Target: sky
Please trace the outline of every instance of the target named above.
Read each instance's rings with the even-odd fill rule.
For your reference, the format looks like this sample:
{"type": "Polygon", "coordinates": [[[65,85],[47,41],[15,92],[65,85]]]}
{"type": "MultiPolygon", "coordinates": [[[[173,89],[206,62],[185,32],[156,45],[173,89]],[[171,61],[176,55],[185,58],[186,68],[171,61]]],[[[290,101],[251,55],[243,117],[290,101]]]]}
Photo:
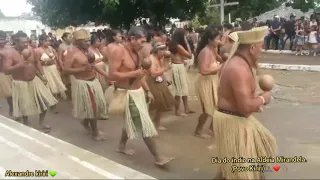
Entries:
{"type": "Polygon", "coordinates": [[[23,13],[27,13],[31,12],[31,10],[32,6],[26,3],[27,0],[0,0],[0,8],[2,12],[5,16],[19,16],[23,13]]]}

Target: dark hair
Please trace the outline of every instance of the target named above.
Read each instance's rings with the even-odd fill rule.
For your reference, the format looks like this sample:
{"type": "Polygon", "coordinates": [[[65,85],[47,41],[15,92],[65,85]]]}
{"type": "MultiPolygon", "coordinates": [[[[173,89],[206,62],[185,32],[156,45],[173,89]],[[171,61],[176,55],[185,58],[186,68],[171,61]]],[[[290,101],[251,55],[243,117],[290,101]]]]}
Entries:
{"type": "Polygon", "coordinates": [[[42,34],[40,35],[39,36],[39,46],[42,45],[42,42],[48,40],[49,36],[45,35],[47,34],[42,34]]]}
{"type": "Polygon", "coordinates": [[[65,34],[64,32],[61,38],[64,40],[69,36],[67,35],[71,35],[70,34],[69,32],[65,32],[65,34]]]}
{"type": "Polygon", "coordinates": [[[230,30],[234,28],[232,24],[228,23],[226,23],[225,25],[224,23],[224,28],[225,28],[230,30]]]}
{"type": "Polygon", "coordinates": [[[20,38],[28,38],[27,34],[21,31],[18,31],[17,33],[12,36],[12,39],[15,41],[19,41],[20,38]]]}
{"type": "Polygon", "coordinates": [[[134,26],[128,31],[127,35],[129,38],[130,39],[132,37],[136,38],[140,38],[144,36],[145,36],[145,32],[143,28],[138,26],[134,26]]]}
{"type": "Polygon", "coordinates": [[[172,37],[171,42],[169,44],[169,51],[174,54],[176,54],[178,51],[178,45],[184,46],[182,47],[187,50],[187,44],[186,44],[184,39],[185,37],[185,30],[182,28],[177,28],[173,34],[172,37]]]}
{"type": "Polygon", "coordinates": [[[106,39],[108,42],[109,43],[111,43],[115,41],[114,39],[114,35],[115,37],[119,32],[121,35],[121,31],[119,30],[114,30],[108,29],[108,31],[107,29],[105,33],[106,39]]]}
{"type": "Polygon", "coordinates": [[[241,25],[241,30],[244,31],[251,30],[253,27],[251,23],[247,21],[244,21],[241,25]]]}
{"type": "Polygon", "coordinates": [[[196,51],[195,60],[194,62],[196,66],[198,63],[198,56],[202,49],[205,48],[206,44],[207,46],[209,42],[213,40],[219,35],[219,31],[218,30],[213,27],[215,26],[208,26],[205,30],[201,37],[200,41],[199,41],[196,51]]]}
{"type": "Polygon", "coordinates": [[[152,30],[148,30],[150,31],[147,31],[146,42],[150,43],[154,36],[154,32],[152,30]]]}
{"type": "Polygon", "coordinates": [[[0,31],[0,37],[1,39],[5,39],[7,37],[5,32],[1,30],[0,31]]]}
{"type": "Polygon", "coordinates": [[[91,44],[92,46],[95,42],[96,43],[97,40],[99,40],[98,36],[94,34],[91,36],[91,44]]]}

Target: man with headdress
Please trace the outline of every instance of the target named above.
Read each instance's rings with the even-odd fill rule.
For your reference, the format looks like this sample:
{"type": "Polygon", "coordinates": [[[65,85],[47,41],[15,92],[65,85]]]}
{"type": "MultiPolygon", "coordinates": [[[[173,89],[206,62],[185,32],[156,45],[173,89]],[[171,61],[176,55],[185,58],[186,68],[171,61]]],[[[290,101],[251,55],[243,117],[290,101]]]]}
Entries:
{"type": "Polygon", "coordinates": [[[45,132],[49,132],[50,126],[44,125],[44,119],[48,108],[56,105],[58,101],[54,97],[49,90],[45,85],[47,81],[42,68],[40,61],[35,58],[34,52],[32,48],[28,44],[29,40],[26,34],[22,32],[18,32],[13,36],[14,46],[11,48],[6,48],[4,51],[4,73],[12,75],[13,80],[12,85],[13,109],[13,116],[20,120],[22,117],[24,125],[28,125],[28,116],[36,115],[39,114],[39,122],[40,126],[45,132]]]}
{"type": "MultiPolygon", "coordinates": [[[[229,58],[221,70],[220,77],[220,83],[218,91],[218,109],[214,114],[215,139],[218,150],[218,158],[238,158],[242,157],[246,159],[251,158],[255,159],[259,157],[273,157],[277,150],[277,146],[276,141],[272,134],[258,121],[251,114],[258,112],[263,105],[270,103],[271,97],[271,92],[265,92],[259,95],[255,95],[256,87],[255,76],[253,71],[257,66],[259,56],[262,50],[265,34],[268,29],[266,26],[245,31],[241,31],[237,32],[238,36],[238,42],[235,42],[229,58]]],[[[234,163],[220,164],[220,172],[217,179],[263,179],[263,172],[259,171],[246,171],[244,172],[238,171],[234,167],[254,166],[263,165],[258,163],[234,163]]]]}
{"type": "Polygon", "coordinates": [[[137,138],[139,133],[142,133],[143,139],[149,150],[153,156],[157,165],[162,166],[166,164],[172,160],[172,158],[162,157],[158,152],[154,138],[154,137],[158,135],[157,131],[150,117],[146,100],[146,94],[150,101],[154,99],[147,84],[144,80],[145,72],[141,67],[140,57],[139,57],[138,53],[141,49],[144,42],[146,41],[144,29],[140,27],[132,27],[128,32],[128,41],[122,46],[115,47],[112,52],[109,61],[110,65],[109,73],[111,80],[116,81],[114,85],[116,91],[123,92],[121,95],[125,100],[124,114],[122,114],[125,119],[125,124],[123,129],[119,147],[116,151],[128,155],[133,155],[135,150],[127,149],[126,147],[128,139],[133,139],[137,138]]]}
{"type": "Polygon", "coordinates": [[[94,55],[89,53],[88,49],[90,45],[90,34],[87,30],[81,29],[73,33],[74,45],[72,49],[68,50],[68,54],[65,58],[64,71],[70,74],[74,75],[74,81],[72,87],[73,95],[72,99],[73,105],[73,117],[79,119],[83,119],[82,125],[86,128],[89,132],[92,131],[92,139],[99,141],[106,140],[101,135],[98,130],[97,125],[97,119],[101,117],[105,117],[107,113],[107,108],[103,91],[101,85],[99,81],[96,77],[96,71],[108,78],[108,74],[98,68],[95,68],[94,62],[95,58],[94,55]]]}
{"type": "Polygon", "coordinates": [[[11,82],[12,84],[12,80],[11,76],[5,75],[3,71],[3,63],[4,65],[3,59],[3,55],[2,50],[5,48],[9,48],[7,47],[6,47],[7,41],[8,43],[6,34],[4,31],[0,31],[0,98],[6,98],[7,102],[9,106],[9,116],[12,116],[13,111],[12,96],[12,87],[11,82]]]}

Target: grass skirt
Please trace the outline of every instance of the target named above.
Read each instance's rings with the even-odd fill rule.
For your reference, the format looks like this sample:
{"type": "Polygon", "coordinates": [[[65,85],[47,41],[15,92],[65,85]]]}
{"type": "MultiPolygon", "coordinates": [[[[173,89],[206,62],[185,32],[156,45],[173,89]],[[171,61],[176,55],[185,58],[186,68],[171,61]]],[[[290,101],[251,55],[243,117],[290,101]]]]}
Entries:
{"type": "Polygon", "coordinates": [[[65,91],[67,90],[62,80],[59,72],[57,69],[56,65],[51,65],[49,66],[43,66],[44,73],[48,81],[47,87],[51,90],[52,94],[56,95],[59,94],[64,99],[68,98],[66,96],[66,95],[65,91]]]}
{"type": "Polygon", "coordinates": [[[94,79],[93,81],[88,81],[76,79],[73,79],[71,82],[73,83],[72,88],[74,88],[72,94],[73,92],[73,114],[74,118],[83,119],[95,119],[97,118],[106,117],[107,112],[107,108],[105,99],[103,91],[98,79],[94,79]]]}
{"type": "Polygon", "coordinates": [[[211,116],[213,116],[214,111],[215,112],[217,105],[218,95],[217,97],[218,83],[218,76],[216,75],[212,75],[204,76],[200,74],[199,74],[196,81],[195,87],[196,93],[200,101],[205,113],[206,113],[211,116]]]}
{"type": "MultiPolygon", "coordinates": [[[[223,158],[225,157],[230,158],[237,158],[241,157],[246,158],[269,157],[274,157],[278,148],[274,137],[269,130],[268,130],[258,121],[252,116],[247,118],[235,116],[223,113],[216,111],[213,118],[214,118],[213,125],[215,130],[214,135],[216,140],[218,151],[218,157],[223,158]]],[[[244,166],[250,165],[246,163],[229,163],[225,164],[220,164],[221,169],[224,179],[261,179],[262,172],[257,171],[255,172],[248,171],[244,172],[236,172],[232,173],[231,165],[244,166]]]]}
{"type": "Polygon", "coordinates": [[[0,98],[4,98],[11,97],[12,95],[12,77],[4,74],[5,73],[0,73],[0,98]]]}
{"type": "Polygon", "coordinates": [[[13,80],[12,86],[13,92],[12,91],[13,103],[13,113],[14,117],[18,117],[35,115],[39,114],[58,103],[58,102],[47,87],[44,84],[40,79],[40,78],[36,76],[32,81],[19,81],[13,80]]]}
{"type": "Polygon", "coordinates": [[[172,64],[172,71],[173,77],[172,75],[173,81],[173,92],[174,96],[188,96],[189,92],[189,84],[188,75],[185,67],[184,64],[172,64]]]}
{"type": "MultiPolygon", "coordinates": [[[[153,137],[158,135],[157,131],[150,117],[144,91],[142,88],[138,88],[140,89],[132,90],[128,90],[127,97],[127,103],[125,113],[125,128],[129,139],[135,139],[139,136],[137,132],[142,132],[143,137],[153,137]]],[[[119,90],[125,90],[123,89],[116,89],[119,90]]]]}
{"type": "Polygon", "coordinates": [[[162,83],[157,83],[153,77],[149,76],[147,76],[146,79],[148,85],[151,92],[155,99],[150,105],[150,109],[156,109],[162,111],[171,111],[174,104],[174,98],[169,89],[166,81],[160,82],[162,83]]]}
{"type": "MultiPolygon", "coordinates": [[[[105,76],[101,75],[100,73],[96,72],[96,76],[100,83],[102,87],[103,91],[104,92],[108,87],[108,81],[105,76]]],[[[106,72],[108,72],[108,67],[104,62],[100,62],[95,65],[101,68],[106,72]]]]}

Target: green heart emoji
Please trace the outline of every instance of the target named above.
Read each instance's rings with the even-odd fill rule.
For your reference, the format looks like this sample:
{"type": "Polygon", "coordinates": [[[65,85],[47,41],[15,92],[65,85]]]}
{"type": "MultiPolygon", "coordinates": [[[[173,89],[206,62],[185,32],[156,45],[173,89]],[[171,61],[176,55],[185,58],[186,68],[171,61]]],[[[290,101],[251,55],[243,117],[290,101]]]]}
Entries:
{"type": "Polygon", "coordinates": [[[57,172],[55,171],[51,171],[49,172],[52,177],[56,176],[57,172]]]}

